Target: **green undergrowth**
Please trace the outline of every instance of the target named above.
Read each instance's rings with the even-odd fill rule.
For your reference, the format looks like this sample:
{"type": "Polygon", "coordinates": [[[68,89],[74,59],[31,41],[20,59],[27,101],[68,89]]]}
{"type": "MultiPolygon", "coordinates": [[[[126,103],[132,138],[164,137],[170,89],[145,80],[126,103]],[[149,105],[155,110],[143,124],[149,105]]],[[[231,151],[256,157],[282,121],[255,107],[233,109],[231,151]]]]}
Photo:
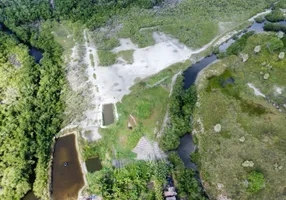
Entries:
{"type": "Polygon", "coordinates": [[[75,46],[76,42],[83,42],[83,38],[82,31],[84,29],[84,25],[81,24],[77,22],[63,21],[59,23],[55,21],[53,21],[47,20],[49,21],[45,21],[42,25],[44,27],[49,27],[53,34],[56,42],[60,44],[63,48],[64,49],[63,56],[64,58],[65,56],[69,58],[72,52],[72,48],[75,46]]]}
{"type": "MultiPolygon", "coordinates": [[[[199,155],[191,156],[198,162],[202,178],[205,185],[207,194],[213,199],[222,194],[228,198],[235,199],[281,199],[285,198],[285,173],[282,169],[286,164],[285,149],[286,134],[284,126],[286,109],[282,105],[286,98],[286,94],[283,89],[281,93],[277,93],[277,87],[282,88],[286,88],[286,82],[284,81],[286,77],[286,60],[278,58],[279,53],[286,50],[284,46],[272,49],[270,44],[275,40],[280,45],[280,41],[275,34],[269,33],[253,35],[247,39],[244,48],[238,51],[238,56],[229,56],[214,64],[207,70],[211,74],[222,67],[226,67],[225,71],[219,75],[206,78],[203,85],[198,92],[199,98],[199,106],[195,108],[194,121],[201,119],[204,132],[196,135],[195,138],[198,144],[198,151],[199,155]],[[256,96],[253,89],[248,86],[248,82],[257,88],[271,100],[271,102],[260,96],[256,96]],[[248,60],[243,63],[239,53],[249,54],[248,60]],[[253,161],[254,167],[243,167],[242,164],[246,161],[253,161]],[[220,123],[222,128],[218,134],[214,130],[214,126],[220,123]],[[257,45],[261,45],[261,51],[255,54],[254,49],[257,45]],[[273,106],[273,102],[278,103],[282,112],[273,106]],[[235,80],[231,83],[223,84],[231,77],[235,80]],[[218,191],[217,184],[223,184],[223,188],[218,191]],[[265,79],[263,74],[269,74],[269,78],[265,79]]],[[[198,123],[194,123],[194,129],[198,131],[202,129],[198,123]]]]}
{"type": "Polygon", "coordinates": [[[194,176],[194,172],[193,169],[189,169],[185,168],[183,161],[180,158],[177,153],[178,152],[170,152],[168,156],[168,160],[171,162],[172,170],[171,172],[174,179],[175,185],[180,199],[190,199],[205,200],[207,199],[204,195],[203,191],[199,184],[199,183],[194,176]]]}
{"type": "Polygon", "coordinates": [[[136,145],[141,137],[144,136],[154,141],[155,139],[155,130],[159,130],[163,120],[167,105],[169,91],[160,86],[150,88],[141,88],[124,97],[121,102],[117,104],[117,108],[119,115],[118,121],[114,124],[105,129],[101,129],[100,132],[103,138],[94,144],[89,144],[86,148],[93,148],[95,154],[99,155],[103,160],[108,158],[105,153],[109,153],[113,159],[132,159],[136,156],[131,151],[136,145]],[[132,131],[128,127],[128,121],[132,126],[132,131]],[[134,118],[134,120],[132,119],[131,114],[134,118]]]}
{"type": "Polygon", "coordinates": [[[176,63],[161,71],[157,74],[147,79],[144,82],[148,85],[152,86],[159,82],[164,80],[165,79],[172,78],[174,74],[179,72],[181,70],[187,69],[186,68],[191,66],[191,62],[190,60],[186,60],[186,61],[178,63],[176,63]]]}
{"type": "Polygon", "coordinates": [[[102,50],[98,50],[97,53],[98,53],[99,61],[99,65],[102,66],[109,66],[115,63],[116,59],[116,54],[115,54],[110,51],[102,50]]]}
{"type": "Polygon", "coordinates": [[[132,200],[143,199],[154,199],[163,200],[163,184],[167,184],[166,178],[170,172],[171,169],[167,163],[163,161],[157,161],[149,162],[139,161],[135,161],[127,165],[122,168],[117,169],[113,168],[105,168],[100,171],[93,173],[87,173],[87,179],[88,185],[87,192],[90,194],[94,194],[102,196],[105,199],[128,199],[132,200]]]}
{"type": "Polygon", "coordinates": [[[267,7],[270,6],[270,2],[262,1],[250,1],[248,2],[236,1],[235,7],[233,1],[214,2],[210,5],[208,1],[204,0],[196,1],[189,1],[183,1],[174,8],[168,8],[168,7],[158,10],[145,10],[134,7],[127,13],[123,16],[120,17],[119,22],[124,26],[118,33],[119,37],[129,38],[140,47],[143,47],[154,44],[152,36],[152,31],[159,31],[173,36],[186,45],[195,48],[201,47],[203,45],[208,43],[213,38],[227,29],[228,28],[219,30],[218,24],[219,22],[232,21],[238,24],[267,7]]]}
{"type": "Polygon", "coordinates": [[[134,50],[123,50],[125,51],[121,51],[117,53],[117,57],[122,57],[127,63],[128,64],[133,64],[134,60],[133,61],[133,56],[134,50]]]}
{"type": "Polygon", "coordinates": [[[279,8],[275,8],[277,9],[271,10],[273,11],[265,16],[265,17],[268,21],[273,22],[277,22],[285,20],[284,12],[282,12],[279,8]]]}

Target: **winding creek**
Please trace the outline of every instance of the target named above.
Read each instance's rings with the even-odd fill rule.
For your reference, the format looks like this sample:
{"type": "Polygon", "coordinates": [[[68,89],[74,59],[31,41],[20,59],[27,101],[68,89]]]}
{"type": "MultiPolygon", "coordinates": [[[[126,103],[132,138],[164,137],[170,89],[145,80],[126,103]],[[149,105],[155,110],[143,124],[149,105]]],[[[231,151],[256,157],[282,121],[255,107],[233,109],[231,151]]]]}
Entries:
{"type": "MultiPolygon", "coordinates": [[[[191,161],[190,156],[196,149],[196,146],[193,141],[192,135],[191,133],[187,133],[181,138],[180,139],[180,144],[177,150],[180,157],[184,163],[186,168],[191,168],[195,170],[196,172],[196,178],[200,179],[199,178],[197,169],[196,164],[191,161]]],[[[218,59],[216,55],[212,54],[212,55],[205,57],[196,63],[192,65],[192,67],[187,69],[183,74],[184,78],[184,89],[188,89],[190,87],[195,83],[197,76],[201,70],[202,70],[209,65],[217,61],[218,59]]],[[[256,33],[259,33],[264,32],[263,27],[266,22],[267,24],[267,21],[266,21],[262,23],[258,23],[254,21],[254,23],[246,29],[239,34],[238,33],[238,38],[239,38],[248,32],[253,31],[256,33]]],[[[219,49],[221,53],[226,51],[228,47],[236,41],[232,38],[219,45],[219,49]]],[[[286,21],[281,21],[280,24],[286,25],[286,21]]]]}

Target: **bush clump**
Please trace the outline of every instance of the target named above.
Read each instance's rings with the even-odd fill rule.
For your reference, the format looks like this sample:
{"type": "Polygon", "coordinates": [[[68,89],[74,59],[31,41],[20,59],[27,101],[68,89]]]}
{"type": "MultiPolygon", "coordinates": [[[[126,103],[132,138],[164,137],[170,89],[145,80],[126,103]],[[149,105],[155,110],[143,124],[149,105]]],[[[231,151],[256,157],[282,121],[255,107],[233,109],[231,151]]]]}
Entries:
{"type": "Polygon", "coordinates": [[[267,44],[267,47],[270,52],[272,52],[282,49],[284,45],[282,41],[283,40],[278,39],[280,38],[272,37],[274,38],[271,38],[267,44]]]}
{"type": "Polygon", "coordinates": [[[265,185],[265,179],[263,173],[256,171],[251,172],[248,176],[247,181],[248,179],[248,189],[247,187],[248,192],[255,193],[261,190],[265,185]]]}
{"type": "Polygon", "coordinates": [[[109,51],[102,50],[98,50],[99,62],[100,65],[103,66],[109,66],[115,63],[116,59],[116,55],[109,51]]]}
{"type": "Polygon", "coordinates": [[[280,9],[276,9],[272,11],[272,12],[265,16],[266,19],[271,22],[277,22],[285,20],[285,18],[282,11],[280,9]]]}

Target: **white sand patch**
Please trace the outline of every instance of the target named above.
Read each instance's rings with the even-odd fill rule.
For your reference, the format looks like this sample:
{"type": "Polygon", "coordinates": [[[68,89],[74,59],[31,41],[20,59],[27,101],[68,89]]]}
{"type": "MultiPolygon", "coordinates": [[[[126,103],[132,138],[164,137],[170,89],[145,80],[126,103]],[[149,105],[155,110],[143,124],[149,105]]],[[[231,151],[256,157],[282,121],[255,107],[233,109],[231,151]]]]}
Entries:
{"type": "Polygon", "coordinates": [[[192,53],[190,49],[183,45],[179,44],[177,40],[173,40],[169,38],[163,34],[154,34],[154,37],[161,41],[152,46],[144,48],[136,48],[128,42],[127,47],[123,45],[127,43],[121,41],[121,46],[116,48],[117,49],[113,51],[127,50],[131,47],[135,50],[133,56],[134,61],[133,64],[117,63],[111,66],[107,67],[103,67],[97,66],[96,71],[97,78],[94,83],[99,86],[99,92],[102,100],[109,99],[116,102],[121,100],[123,96],[129,93],[129,88],[135,84],[135,79],[143,79],[157,73],[171,65],[175,63],[184,61],[189,58],[192,53]]]}
{"type": "Polygon", "coordinates": [[[139,48],[128,38],[129,39],[121,38],[119,39],[120,43],[120,46],[113,49],[112,51],[113,53],[117,53],[121,51],[128,50],[134,50],[139,48]]]}
{"type": "Polygon", "coordinates": [[[149,141],[146,137],[142,136],[135,148],[131,151],[137,154],[136,160],[153,160],[162,159],[166,159],[167,156],[166,155],[162,150],[161,151],[157,142],[153,142],[149,141]]]}
{"type": "Polygon", "coordinates": [[[253,84],[249,83],[247,85],[254,90],[255,95],[257,96],[261,96],[265,98],[265,95],[264,94],[260,92],[260,90],[256,88],[253,84]]]}

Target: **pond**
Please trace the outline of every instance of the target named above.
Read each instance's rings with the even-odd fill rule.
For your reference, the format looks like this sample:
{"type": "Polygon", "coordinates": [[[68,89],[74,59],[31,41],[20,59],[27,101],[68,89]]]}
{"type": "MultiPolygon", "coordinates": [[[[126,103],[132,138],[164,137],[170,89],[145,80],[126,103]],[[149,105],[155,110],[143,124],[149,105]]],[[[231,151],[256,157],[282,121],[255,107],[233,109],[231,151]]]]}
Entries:
{"type": "Polygon", "coordinates": [[[69,135],[60,138],[56,141],[53,161],[52,184],[52,194],[53,200],[73,199],[77,199],[79,190],[84,186],[84,181],[80,163],[78,157],[76,145],[76,138],[74,134],[69,135]]]}
{"type": "Polygon", "coordinates": [[[114,123],[114,117],[113,108],[113,104],[106,104],[104,105],[103,106],[103,125],[106,126],[111,124],[114,123]]]}
{"type": "Polygon", "coordinates": [[[101,160],[97,157],[93,158],[91,158],[87,160],[86,161],[86,165],[88,172],[92,172],[90,173],[101,170],[102,169],[101,160]]]}
{"type": "Polygon", "coordinates": [[[39,200],[34,194],[32,191],[30,191],[21,199],[24,200],[39,200]]]}

